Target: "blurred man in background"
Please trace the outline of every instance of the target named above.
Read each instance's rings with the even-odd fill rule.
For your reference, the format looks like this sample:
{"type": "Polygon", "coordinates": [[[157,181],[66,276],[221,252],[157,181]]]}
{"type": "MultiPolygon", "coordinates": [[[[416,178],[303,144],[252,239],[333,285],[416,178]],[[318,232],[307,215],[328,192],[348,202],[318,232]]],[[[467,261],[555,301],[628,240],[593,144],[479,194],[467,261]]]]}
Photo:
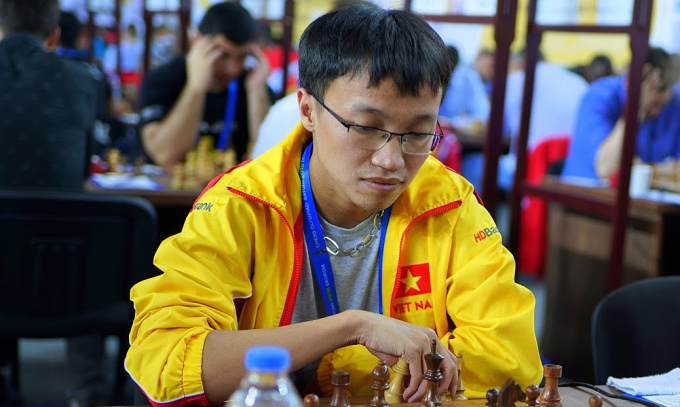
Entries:
{"type": "Polygon", "coordinates": [[[140,100],[140,126],[143,145],[148,155],[160,166],[168,169],[182,160],[196,142],[198,136],[208,135],[214,138],[214,146],[220,149],[234,148],[238,159],[244,158],[251,142],[255,139],[259,128],[275,97],[266,84],[269,73],[269,65],[263,52],[256,44],[256,25],[249,13],[239,3],[226,2],[213,5],[206,13],[198,27],[198,33],[193,40],[190,52],[148,73],[142,84],[140,100]],[[246,71],[245,62],[249,56],[255,57],[255,65],[246,71]]]}
{"type": "Polygon", "coordinates": [[[475,62],[475,69],[482,80],[488,97],[491,98],[493,80],[495,71],[495,53],[488,49],[483,49],[478,52],[475,62]]]}
{"type": "MultiPolygon", "coordinates": [[[[618,172],[625,125],[623,115],[628,92],[627,85],[627,76],[601,78],[591,85],[580,106],[572,143],[562,176],[596,179],[608,179],[618,172]]],[[[651,48],[643,68],[638,114],[639,127],[636,142],[636,153],[644,162],[655,163],[670,157],[680,158],[680,89],[675,84],[680,74],[677,61],[661,48],[651,48]]]]}

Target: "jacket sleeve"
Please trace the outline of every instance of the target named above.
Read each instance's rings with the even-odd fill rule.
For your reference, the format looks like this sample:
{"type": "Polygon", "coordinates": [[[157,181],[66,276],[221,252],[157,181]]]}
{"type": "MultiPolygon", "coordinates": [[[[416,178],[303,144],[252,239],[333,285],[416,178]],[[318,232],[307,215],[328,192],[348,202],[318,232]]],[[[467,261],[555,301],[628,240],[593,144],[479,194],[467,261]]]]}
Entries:
{"type": "Polygon", "coordinates": [[[138,283],[131,289],[131,298],[135,306],[135,317],[130,335],[130,346],[125,363],[126,369],[154,405],[173,406],[209,404],[203,393],[201,373],[203,347],[207,334],[213,329],[234,330],[238,328],[234,299],[250,297],[252,290],[250,283],[252,228],[254,214],[244,208],[238,197],[229,202],[230,207],[211,198],[209,190],[188,216],[181,233],[162,241],[153,262],[164,274],[138,283]],[[228,218],[227,210],[231,213],[239,213],[239,217],[228,218]]]}
{"type": "Polygon", "coordinates": [[[451,270],[447,279],[447,310],[455,326],[454,330],[443,338],[456,355],[462,356],[461,373],[467,396],[471,398],[484,398],[487,391],[492,388],[499,389],[511,377],[524,388],[529,385],[541,383],[542,369],[534,328],[534,315],[535,299],[530,291],[514,282],[515,262],[508,250],[502,246],[502,240],[492,218],[471,191],[464,201],[454,231],[453,244],[455,248],[451,270]]]}

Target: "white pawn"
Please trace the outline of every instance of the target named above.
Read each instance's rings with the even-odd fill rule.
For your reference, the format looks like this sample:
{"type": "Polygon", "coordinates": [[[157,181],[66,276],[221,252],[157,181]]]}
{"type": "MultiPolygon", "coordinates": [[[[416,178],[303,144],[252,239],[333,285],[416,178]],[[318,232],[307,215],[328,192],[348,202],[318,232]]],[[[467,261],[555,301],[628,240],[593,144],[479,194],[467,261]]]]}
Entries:
{"type": "Polygon", "coordinates": [[[400,357],[398,361],[392,368],[395,374],[389,386],[388,390],[385,391],[385,398],[389,404],[404,403],[403,394],[405,388],[404,384],[405,378],[409,376],[409,370],[408,363],[400,357]]]}

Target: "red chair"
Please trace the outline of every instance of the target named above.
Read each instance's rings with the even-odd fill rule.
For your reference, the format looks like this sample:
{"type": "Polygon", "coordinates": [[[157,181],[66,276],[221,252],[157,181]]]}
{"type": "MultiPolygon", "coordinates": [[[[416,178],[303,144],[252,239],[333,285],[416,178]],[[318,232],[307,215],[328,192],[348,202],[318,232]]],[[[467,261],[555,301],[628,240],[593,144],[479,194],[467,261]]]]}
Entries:
{"type": "Polygon", "coordinates": [[[452,130],[445,126],[441,126],[444,132],[444,136],[436,150],[435,156],[447,167],[458,173],[461,173],[461,161],[462,151],[461,146],[452,130]]]}
{"type": "MultiPolygon", "coordinates": [[[[547,206],[545,200],[527,195],[522,201],[522,212],[520,226],[520,234],[518,260],[518,269],[524,273],[538,277],[542,277],[544,273],[547,235],[547,206]]],[[[560,136],[548,139],[538,144],[533,150],[528,153],[526,183],[541,184],[549,166],[555,162],[566,158],[570,140],[570,136],[560,136]]]]}

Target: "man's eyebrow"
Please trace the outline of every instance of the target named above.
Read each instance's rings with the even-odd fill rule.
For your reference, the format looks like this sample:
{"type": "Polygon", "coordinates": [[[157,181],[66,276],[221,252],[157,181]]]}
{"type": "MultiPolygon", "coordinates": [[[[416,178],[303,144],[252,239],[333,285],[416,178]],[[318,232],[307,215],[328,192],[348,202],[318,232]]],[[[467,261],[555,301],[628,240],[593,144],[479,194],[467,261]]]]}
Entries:
{"type": "MultiPolygon", "coordinates": [[[[350,106],[351,111],[355,113],[366,113],[375,115],[381,118],[386,118],[387,114],[383,111],[379,109],[369,105],[359,102],[358,102],[350,106]]],[[[417,121],[429,121],[437,119],[437,115],[426,113],[415,114],[414,119],[417,121]]]]}

